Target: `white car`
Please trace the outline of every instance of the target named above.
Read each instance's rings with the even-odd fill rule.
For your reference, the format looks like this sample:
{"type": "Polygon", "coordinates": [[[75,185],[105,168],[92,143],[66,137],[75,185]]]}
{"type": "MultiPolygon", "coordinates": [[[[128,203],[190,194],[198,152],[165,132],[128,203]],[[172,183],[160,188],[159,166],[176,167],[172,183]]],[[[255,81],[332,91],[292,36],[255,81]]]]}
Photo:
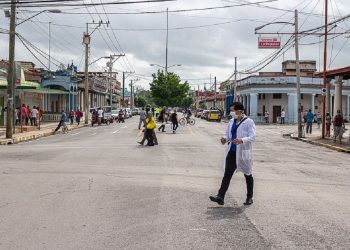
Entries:
{"type": "Polygon", "coordinates": [[[130,108],[125,108],[125,118],[131,118],[132,117],[132,113],[130,108]]]}

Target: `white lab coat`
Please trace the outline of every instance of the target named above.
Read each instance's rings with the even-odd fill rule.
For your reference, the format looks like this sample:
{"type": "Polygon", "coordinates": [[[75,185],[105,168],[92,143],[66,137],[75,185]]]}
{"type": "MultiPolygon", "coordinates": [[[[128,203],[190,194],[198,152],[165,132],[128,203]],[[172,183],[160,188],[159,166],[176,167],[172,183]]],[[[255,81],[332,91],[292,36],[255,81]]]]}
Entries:
{"type": "MultiPolygon", "coordinates": [[[[254,142],[256,134],[255,124],[253,120],[248,118],[237,128],[237,138],[242,139],[244,144],[237,145],[236,157],[237,169],[236,171],[244,173],[246,175],[251,175],[252,173],[253,160],[252,143],[254,142]]],[[[228,126],[226,131],[225,136],[226,141],[232,141],[232,136],[231,132],[234,121],[234,119],[231,119],[228,126]]],[[[226,159],[227,155],[230,150],[231,144],[226,146],[224,162],[224,169],[225,171],[226,159]]]]}

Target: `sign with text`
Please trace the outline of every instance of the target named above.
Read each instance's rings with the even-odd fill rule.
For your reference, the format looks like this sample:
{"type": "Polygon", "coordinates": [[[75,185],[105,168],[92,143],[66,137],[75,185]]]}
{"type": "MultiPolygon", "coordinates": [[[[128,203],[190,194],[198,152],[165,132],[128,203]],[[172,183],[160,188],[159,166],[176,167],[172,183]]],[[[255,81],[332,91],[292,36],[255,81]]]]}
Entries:
{"type": "Polygon", "coordinates": [[[279,49],[281,46],[281,41],[280,37],[259,37],[258,44],[259,49],[279,49]]]}

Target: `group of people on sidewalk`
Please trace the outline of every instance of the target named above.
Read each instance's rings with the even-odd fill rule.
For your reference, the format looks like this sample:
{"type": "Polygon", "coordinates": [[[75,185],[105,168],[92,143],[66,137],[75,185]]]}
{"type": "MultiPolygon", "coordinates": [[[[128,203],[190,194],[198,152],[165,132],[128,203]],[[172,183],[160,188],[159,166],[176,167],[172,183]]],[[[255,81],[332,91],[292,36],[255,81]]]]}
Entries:
{"type": "Polygon", "coordinates": [[[22,106],[15,109],[15,124],[16,126],[20,125],[25,126],[38,126],[38,124],[40,121],[42,117],[43,112],[41,108],[38,106],[33,106],[32,110],[31,108],[30,110],[30,106],[25,104],[22,104],[22,106]]]}
{"type": "MultiPolygon", "coordinates": [[[[325,121],[326,133],[325,137],[331,137],[331,128],[333,125],[333,141],[336,142],[338,138],[339,140],[340,144],[343,138],[343,134],[345,133],[345,123],[343,115],[341,111],[342,110],[337,110],[337,113],[333,118],[328,111],[326,114],[325,121]]],[[[322,117],[320,113],[314,114],[310,108],[303,116],[304,122],[306,125],[306,133],[308,134],[312,134],[313,124],[316,120],[318,128],[319,130],[323,121],[322,117]]],[[[349,137],[349,142],[350,140],[350,135],[349,137]]]]}

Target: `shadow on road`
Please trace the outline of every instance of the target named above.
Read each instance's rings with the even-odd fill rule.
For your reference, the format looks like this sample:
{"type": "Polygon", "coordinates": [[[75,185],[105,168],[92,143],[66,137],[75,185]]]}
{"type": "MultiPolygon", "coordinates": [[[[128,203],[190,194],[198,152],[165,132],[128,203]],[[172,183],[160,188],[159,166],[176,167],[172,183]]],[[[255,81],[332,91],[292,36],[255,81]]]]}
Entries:
{"type": "Polygon", "coordinates": [[[239,207],[208,207],[206,214],[208,215],[208,219],[211,220],[231,219],[235,219],[241,215],[245,210],[245,206],[241,206],[239,207]]]}

